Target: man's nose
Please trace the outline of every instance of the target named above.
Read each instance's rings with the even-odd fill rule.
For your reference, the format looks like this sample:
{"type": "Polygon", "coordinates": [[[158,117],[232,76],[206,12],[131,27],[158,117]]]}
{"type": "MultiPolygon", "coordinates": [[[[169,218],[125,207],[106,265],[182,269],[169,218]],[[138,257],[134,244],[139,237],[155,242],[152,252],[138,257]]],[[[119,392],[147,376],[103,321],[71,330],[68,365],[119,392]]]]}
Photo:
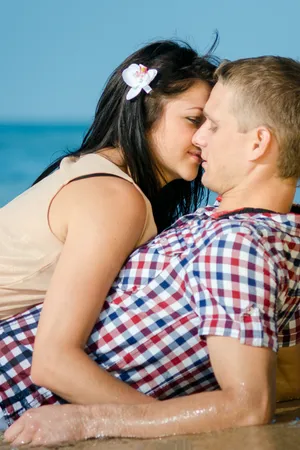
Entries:
{"type": "Polygon", "coordinates": [[[195,133],[193,136],[192,141],[193,145],[199,148],[203,148],[206,146],[206,142],[205,135],[203,128],[203,124],[195,133]]]}

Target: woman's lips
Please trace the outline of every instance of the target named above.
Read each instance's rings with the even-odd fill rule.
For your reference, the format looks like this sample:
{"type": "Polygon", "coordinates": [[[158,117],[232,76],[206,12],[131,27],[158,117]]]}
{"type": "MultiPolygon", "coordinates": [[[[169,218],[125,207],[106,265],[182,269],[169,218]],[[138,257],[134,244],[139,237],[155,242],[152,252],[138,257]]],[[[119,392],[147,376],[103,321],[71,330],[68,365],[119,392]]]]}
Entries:
{"type": "Polygon", "coordinates": [[[202,162],[201,153],[195,153],[189,152],[189,154],[200,166],[202,162]]]}

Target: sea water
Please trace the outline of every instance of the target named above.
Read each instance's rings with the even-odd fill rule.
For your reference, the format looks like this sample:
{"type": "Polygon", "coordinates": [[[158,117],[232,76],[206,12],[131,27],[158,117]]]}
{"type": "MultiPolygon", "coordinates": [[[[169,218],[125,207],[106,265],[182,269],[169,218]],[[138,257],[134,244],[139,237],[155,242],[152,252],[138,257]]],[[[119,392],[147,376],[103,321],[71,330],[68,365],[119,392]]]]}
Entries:
{"type": "Polygon", "coordinates": [[[87,124],[0,124],[0,207],[28,188],[46,167],[61,155],[68,150],[74,150],[79,148],[84,135],[88,128],[87,124]]]}
{"type": "MultiPolygon", "coordinates": [[[[67,151],[78,149],[89,126],[83,123],[79,124],[8,124],[0,123],[0,207],[28,188],[46,167],[52,162],[67,151]]],[[[298,189],[295,199],[296,203],[300,203],[300,189],[298,189]]],[[[210,197],[210,203],[213,203],[215,196],[213,193],[210,197]]]]}

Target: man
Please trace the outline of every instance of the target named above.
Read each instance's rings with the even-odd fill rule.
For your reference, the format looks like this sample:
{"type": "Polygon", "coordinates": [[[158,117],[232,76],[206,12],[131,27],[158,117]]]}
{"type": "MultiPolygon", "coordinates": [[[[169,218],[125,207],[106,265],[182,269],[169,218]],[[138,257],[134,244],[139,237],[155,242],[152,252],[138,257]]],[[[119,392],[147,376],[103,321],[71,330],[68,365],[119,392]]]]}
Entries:
{"type": "MultiPolygon", "coordinates": [[[[134,388],[159,400],[144,404],[119,404],[117,397],[110,404],[47,406],[24,414],[6,433],[4,437],[16,446],[22,443],[45,444],[97,436],[150,437],[189,433],[266,423],[270,422],[275,409],[275,381],[276,353],[278,346],[293,346],[300,342],[300,264],[300,215],[290,212],[300,172],[300,63],[279,57],[263,57],[224,63],[217,71],[218,80],[204,110],[206,121],[194,135],[194,145],[201,149],[204,169],[203,184],[222,196],[216,207],[203,208],[179,220],[168,230],[133,253],[116,280],[106,301],[106,306],[90,337],[86,350],[96,362],[117,378],[128,383],[134,388]]],[[[59,398],[46,389],[35,387],[23,378],[15,387],[9,382],[0,403],[6,416],[16,417],[27,404],[36,405],[59,402],[59,398]]],[[[15,339],[25,339],[32,344],[36,320],[41,307],[37,307],[22,318],[23,324],[12,323],[11,329],[15,339]]],[[[28,362],[25,357],[14,365],[7,358],[8,370],[20,372],[20,364],[27,370],[28,362]]],[[[14,346],[7,330],[7,353],[13,352],[14,346]]]]}

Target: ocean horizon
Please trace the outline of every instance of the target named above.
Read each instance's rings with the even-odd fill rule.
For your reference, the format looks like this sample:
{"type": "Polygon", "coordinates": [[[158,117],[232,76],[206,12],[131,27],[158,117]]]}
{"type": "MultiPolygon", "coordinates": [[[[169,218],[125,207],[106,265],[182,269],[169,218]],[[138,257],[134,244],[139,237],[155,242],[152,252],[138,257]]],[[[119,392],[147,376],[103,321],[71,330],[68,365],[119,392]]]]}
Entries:
{"type": "MultiPolygon", "coordinates": [[[[0,152],[1,156],[0,173],[0,207],[1,207],[28,188],[42,172],[45,168],[60,156],[78,148],[81,144],[83,138],[89,127],[88,122],[41,122],[37,123],[31,122],[0,122],[0,152]]],[[[300,203],[300,188],[298,188],[295,198],[295,202],[300,203]]],[[[211,194],[211,200],[215,198],[215,194],[211,194]]]]}

